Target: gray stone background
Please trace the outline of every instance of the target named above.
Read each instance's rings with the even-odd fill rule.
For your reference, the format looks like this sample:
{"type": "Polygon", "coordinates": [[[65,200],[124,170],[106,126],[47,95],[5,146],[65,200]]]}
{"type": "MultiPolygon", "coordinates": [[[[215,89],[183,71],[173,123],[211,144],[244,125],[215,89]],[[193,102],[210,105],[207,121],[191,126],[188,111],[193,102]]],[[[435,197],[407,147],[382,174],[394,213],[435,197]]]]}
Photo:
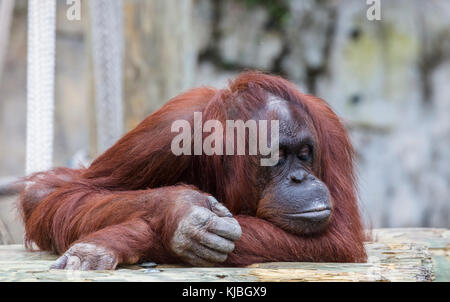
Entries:
{"type": "MultiPolygon", "coordinates": [[[[368,21],[366,0],[285,0],[273,1],[259,0],[125,0],[125,67],[124,82],[125,128],[130,129],[171,97],[190,87],[204,85],[223,87],[228,80],[244,69],[258,69],[282,75],[296,83],[303,92],[313,93],[327,100],[346,123],[357,150],[361,208],[367,226],[378,227],[450,227],[450,1],[444,0],[381,0],[381,21],[368,21]]],[[[81,21],[67,21],[65,1],[59,0],[57,21],[55,165],[69,165],[75,157],[97,157],[93,106],[92,67],[90,49],[89,12],[83,0],[81,21]]],[[[4,75],[0,84],[0,177],[19,176],[24,172],[26,96],[26,0],[17,0],[4,75]]],[[[21,241],[21,229],[14,217],[11,199],[0,201],[0,217],[6,224],[14,241],[21,241]]]]}

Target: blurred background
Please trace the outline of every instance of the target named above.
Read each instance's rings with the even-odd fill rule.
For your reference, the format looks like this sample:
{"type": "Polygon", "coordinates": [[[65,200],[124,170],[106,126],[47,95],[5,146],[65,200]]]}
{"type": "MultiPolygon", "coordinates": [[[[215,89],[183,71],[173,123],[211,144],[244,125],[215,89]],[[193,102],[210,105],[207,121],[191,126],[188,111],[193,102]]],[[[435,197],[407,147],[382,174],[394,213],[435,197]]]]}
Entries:
{"type": "MultiPolygon", "coordinates": [[[[191,87],[206,85],[224,87],[229,79],[246,69],[257,69],[281,75],[296,83],[302,92],[311,93],[325,99],[344,120],[357,150],[361,209],[368,227],[450,227],[450,0],[381,0],[381,20],[368,21],[367,14],[369,7],[364,0],[123,0],[123,17],[116,35],[123,44],[122,71],[120,92],[123,109],[123,132],[131,129],[170,98],[191,87]]],[[[103,147],[99,142],[95,102],[98,86],[94,81],[93,45],[96,37],[93,33],[92,10],[88,0],[80,0],[80,20],[68,20],[67,13],[69,6],[65,0],[57,0],[56,19],[56,45],[54,166],[75,166],[79,161],[87,163],[98,155],[103,147]]],[[[0,71],[0,182],[25,174],[26,153],[27,77],[27,0],[15,0],[8,40],[0,41],[5,50],[0,71]]],[[[0,196],[0,243],[22,242],[23,230],[14,209],[15,196],[0,196]]],[[[121,118],[112,122],[122,126],[121,118]]]]}

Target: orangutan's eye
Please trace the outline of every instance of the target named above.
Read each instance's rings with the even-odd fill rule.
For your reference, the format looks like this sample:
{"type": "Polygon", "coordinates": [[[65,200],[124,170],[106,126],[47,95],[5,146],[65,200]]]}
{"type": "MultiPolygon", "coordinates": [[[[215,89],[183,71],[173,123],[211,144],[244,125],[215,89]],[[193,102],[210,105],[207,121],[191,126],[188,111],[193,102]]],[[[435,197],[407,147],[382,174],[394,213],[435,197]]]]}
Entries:
{"type": "Polygon", "coordinates": [[[312,158],[312,147],[308,145],[304,145],[300,150],[299,155],[298,153],[298,158],[303,161],[310,161],[312,158]]]}
{"type": "Polygon", "coordinates": [[[285,149],[281,148],[280,148],[278,153],[279,159],[285,159],[286,155],[286,153],[285,149]]]}
{"type": "Polygon", "coordinates": [[[287,154],[286,149],[280,147],[278,151],[278,161],[277,166],[283,165],[286,161],[287,154]]]}

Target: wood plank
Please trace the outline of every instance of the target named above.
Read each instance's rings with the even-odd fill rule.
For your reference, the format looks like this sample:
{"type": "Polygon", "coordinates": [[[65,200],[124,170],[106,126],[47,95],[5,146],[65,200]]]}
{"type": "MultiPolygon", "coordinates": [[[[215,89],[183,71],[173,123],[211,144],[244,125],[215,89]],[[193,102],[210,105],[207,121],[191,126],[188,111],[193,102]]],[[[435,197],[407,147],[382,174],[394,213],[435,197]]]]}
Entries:
{"type": "Polygon", "coordinates": [[[381,241],[386,243],[390,242],[395,243],[402,242],[406,242],[425,245],[431,254],[434,270],[434,280],[439,282],[446,281],[446,282],[450,281],[450,230],[446,229],[416,228],[411,228],[403,229],[399,228],[397,229],[375,229],[373,232],[374,240],[381,241]]]}
{"type": "Polygon", "coordinates": [[[180,267],[169,265],[158,265],[154,267],[149,266],[145,268],[137,265],[120,267],[117,271],[71,271],[49,270],[50,265],[57,256],[44,252],[28,252],[20,245],[10,245],[0,246],[0,281],[411,281],[449,281],[448,275],[449,263],[449,231],[444,229],[378,229],[373,231],[374,241],[365,243],[369,258],[367,263],[348,264],[340,263],[273,263],[255,264],[245,268],[202,268],[180,267]]]}

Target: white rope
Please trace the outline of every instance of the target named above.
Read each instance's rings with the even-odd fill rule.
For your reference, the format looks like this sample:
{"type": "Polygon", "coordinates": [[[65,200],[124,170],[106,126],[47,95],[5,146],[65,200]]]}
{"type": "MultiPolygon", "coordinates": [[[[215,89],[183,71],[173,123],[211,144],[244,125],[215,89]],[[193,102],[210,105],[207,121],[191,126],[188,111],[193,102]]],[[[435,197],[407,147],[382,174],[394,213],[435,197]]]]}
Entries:
{"type": "Polygon", "coordinates": [[[34,172],[50,169],[52,166],[53,142],[54,88],[55,48],[55,22],[56,4],[55,0],[28,0],[28,49],[27,72],[27,130],[26,173],[27,175],[34,172]]]}
{"type": "Polygon", "coordinates": [[[94,1],[89,1],[91,10],[92,22],[92,34],[93,58],[95,86],[97,130],[98,152],[103,152],[118,140],[123,132],[123,113],[122,94],[123,52],[123,5],[122,0],[96,0],[94,1]]]}
{"type": "Polygon", "coordinates": [[[12,177],[2,177],[4,178],[0,178],[0,197],[4,196],[13,195],[20,193],[24,188],[24,183],[20,182],[18,178],[12,177]]]}
{"type": "Polygon", "coordinates": [[[9,42],[11,22],[12,20],[15,0],[0,0],[0,84],[1,82],[4,67],[4,63],[8,47],[9,42]]]}

